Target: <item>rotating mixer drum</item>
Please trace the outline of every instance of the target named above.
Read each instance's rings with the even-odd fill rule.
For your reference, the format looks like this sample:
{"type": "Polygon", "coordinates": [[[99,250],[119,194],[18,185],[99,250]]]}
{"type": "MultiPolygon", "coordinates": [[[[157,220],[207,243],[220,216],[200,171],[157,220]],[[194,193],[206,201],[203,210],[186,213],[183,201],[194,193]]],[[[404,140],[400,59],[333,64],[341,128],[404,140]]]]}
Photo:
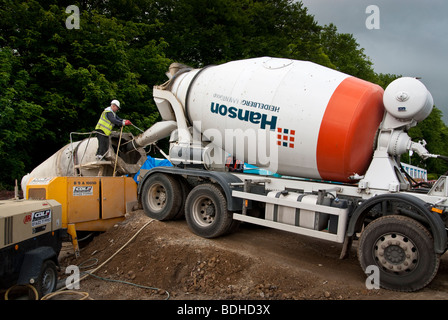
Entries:
{"type": "Polygon", "coordinates": [[[269,169],[280,174],[345,182],[350,182],[349,177],[355,174],[363,175],[370,163],[374,149],[375,136],[384,114],[383,97],[384,90],[377,85],[310,62],[276,58],[263,57],[226,63],[221,65],[184,72],[174,79],[171,90],[185,107],[186,117],[195,128],[207,137],[207,133],[220,133],[221,139],[211,139],[214,143],[243,160],[255,165],[265,166],[258,152],[248,152],[253,145],[247,144],[243,153],[238,154],[234,143],[225,140],[230,131],[234,131],[233,140],[241,140],[241,134],[247,134],[248,130],[270,132],[270,139],[264,138],[256,143],[260,148],[260,141],[270,160],[269,169]]]}

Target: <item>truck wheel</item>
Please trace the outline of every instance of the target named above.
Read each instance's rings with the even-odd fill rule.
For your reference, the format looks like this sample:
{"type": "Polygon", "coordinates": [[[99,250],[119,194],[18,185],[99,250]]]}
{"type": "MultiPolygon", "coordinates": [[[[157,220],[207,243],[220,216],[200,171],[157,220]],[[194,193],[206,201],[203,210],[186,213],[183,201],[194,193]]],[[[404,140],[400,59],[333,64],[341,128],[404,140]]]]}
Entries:
{"type": "Polygon", "coordinates": [[[56,288],[57,284],[58,276],[56,265],[52,260],[47,260],[42,264],[41,271],[34,285],[39,295],[39,299],[48,294],[53,292],[56,288]]]}
{"type": "Polygon", "coordinates": [[[434,252],[433,238],[426,228],[416,221],[406,216],[391,215],[379,218],[370,223],[361,234],[358,251],[359,261],[364,272],[368,266],[374,265],[379,268],[379,280],[380,286],[386,289],[400,291],[416,291],[428,285],[436,275],[440,261],[440,255],[434,252]]]}
{"type": "Polygon", "coordinates": [[[160,173],[156,173],[145,181],[142,190],[142,198],[141,196],[142,206],[145,214],[151,218],[162,221],[173,219],[178,213],[180,209],[182,200],[180,194],[181,191],[179,182],[169,175],[160,173]]]}
{"type": "Polygon", "coordinates": [[[187,223],[192,231],[199,236],[206,238],[214,238],[223,235],[229,231],[232,225],[233,219],[233,214],[228,212],[226,199],[221,190],[213,184],[203,184],[192,189],[187,198],[185,206],[185,216],[187,223]]]}

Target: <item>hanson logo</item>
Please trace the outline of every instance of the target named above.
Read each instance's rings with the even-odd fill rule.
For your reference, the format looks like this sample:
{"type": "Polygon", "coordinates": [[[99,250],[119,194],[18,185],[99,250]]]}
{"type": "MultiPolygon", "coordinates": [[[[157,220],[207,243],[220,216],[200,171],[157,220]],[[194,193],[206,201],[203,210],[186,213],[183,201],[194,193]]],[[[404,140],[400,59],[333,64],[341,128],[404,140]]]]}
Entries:
{"type": "Polygon", "coordinates": [[[272,116],[270,117],[266,114],[261,113],[253,111],[246,110],[234,107],[228,107],[225,105],[212,102],[211,105],[211,112],[222,116],[226,116],[230,118],[252,123],[255,124],[259,124],[261,129],[266,129],[267,127],[271,130],[275,130],[277,125],[277,116],[272,116]]]}

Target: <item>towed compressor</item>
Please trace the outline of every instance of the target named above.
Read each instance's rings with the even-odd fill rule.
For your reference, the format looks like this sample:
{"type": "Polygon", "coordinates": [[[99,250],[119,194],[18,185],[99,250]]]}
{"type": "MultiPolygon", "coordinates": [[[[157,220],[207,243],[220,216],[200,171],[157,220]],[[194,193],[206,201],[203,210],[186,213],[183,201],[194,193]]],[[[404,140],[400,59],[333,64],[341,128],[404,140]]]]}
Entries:
{"type": "Polygon", "coordinates": [[[32,286],[37,294],[34,298],[38,299],[54,291],[58,281],[58,258],[65,235],[62,225],[62,211],[61,204],[53,200],[25,200],[0,200],[0,229],[3,235],[0,239],[0,289],[9,289],[17,285],[22,286],[32,286]]]}

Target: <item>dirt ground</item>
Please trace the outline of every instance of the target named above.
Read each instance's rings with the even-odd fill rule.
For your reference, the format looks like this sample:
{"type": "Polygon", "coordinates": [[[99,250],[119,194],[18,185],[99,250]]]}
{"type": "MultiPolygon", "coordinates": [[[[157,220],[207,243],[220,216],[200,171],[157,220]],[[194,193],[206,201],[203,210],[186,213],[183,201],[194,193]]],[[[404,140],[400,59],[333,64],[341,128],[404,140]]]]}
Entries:
{"type": "Polygon", "coordinates": [[[297,300],[448,300],[448,267],[447,258],[443,256],[438,274],[431,284],[422,290],[414,293],[405,293],[383,290],[367,290],[365,283],[366,278],[359,265],[356,254],[356,240],[349,259],[339,260],[342,245],[262,227],[244,224],[235,233],[216,239],[204,239],[190,232],[185,220],[163,222],[152,220],[140,210],[128,215],[126,219],[108,231],[97,236],[81,249],[80,258],[75,258],[71,244],[65,244],[60,257],[61,267],[60,279],[66,279],[65,266],[78,265],[82,272],[102,266],[93,273],[98,277],[90,276],[81,281],[79,291],[87,293],[90,299],[102,300],[297,300]],[[134,236],[133,240],[126,244],[134,236]]]}

